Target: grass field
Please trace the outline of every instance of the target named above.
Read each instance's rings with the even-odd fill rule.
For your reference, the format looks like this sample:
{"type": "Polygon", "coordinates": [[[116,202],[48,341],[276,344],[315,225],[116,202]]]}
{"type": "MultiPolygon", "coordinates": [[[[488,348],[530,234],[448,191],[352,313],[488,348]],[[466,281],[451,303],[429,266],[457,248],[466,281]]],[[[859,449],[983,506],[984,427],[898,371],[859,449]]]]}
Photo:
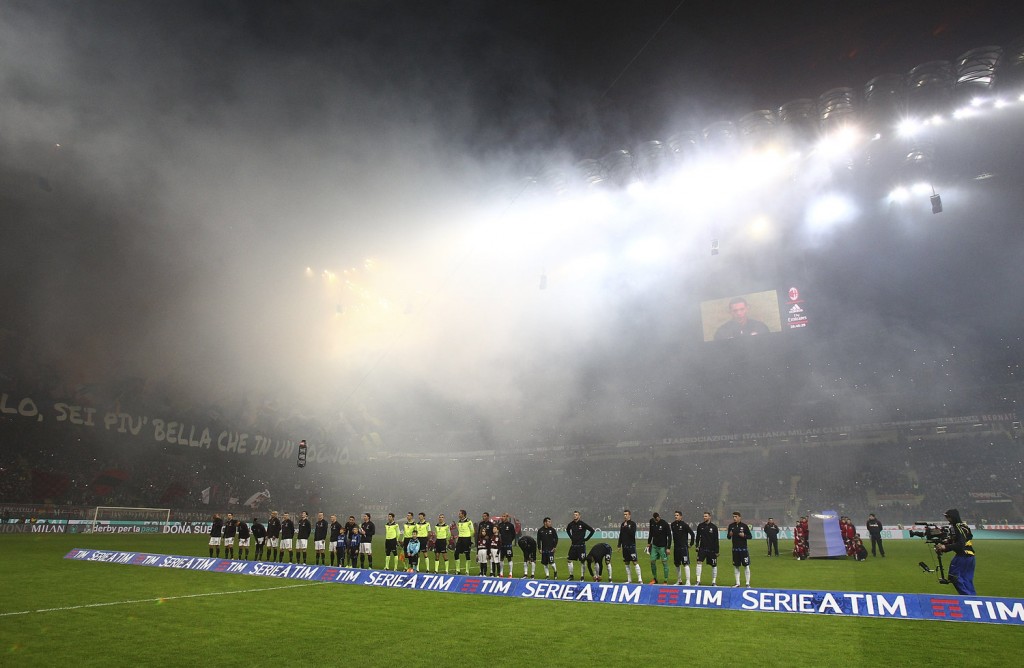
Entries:
{"type": "MultiPolygon", "coordinates": [[[[443,664],[580,666],[660,663],[670,665],[921,665],[956,659],[975,666],[1019,666],[1024,630],[1018,627],[979,624],[824,617],[806,615],[682,609],[512,599],[288,581],[260,577],[68,561],[61,558],[73,547],[206,556],[204,536],[9,535],[0,537],[0,563],[3,567],[0,619],[0,665],[192,665],[205,664],[410,666],[443,664]],[[411,639],[418,651],[405,651],[411,639]],[[943,648],[957,646],[955,657],[943,648]]],[[[918,541],[888,541],[888,558],[859,563],[845,561],[766,559],[753,549],[753,586],[785,588],[934,593],[955,593],[920,571],[917,562],[929,559],[925,545],[918,541]]],[[[976,586],[982,595],[1021,597],[1024,592],[1020,541],[980,542],[976,586]]],[[[731,564],[719,572],[719,585],[733,584],[731,564]]],[[[616,562],[615,581],[625,581],[621,562],[616,562]]],[[[646,581],[650,579],[649,565],[641,560],[646,581]]]]}

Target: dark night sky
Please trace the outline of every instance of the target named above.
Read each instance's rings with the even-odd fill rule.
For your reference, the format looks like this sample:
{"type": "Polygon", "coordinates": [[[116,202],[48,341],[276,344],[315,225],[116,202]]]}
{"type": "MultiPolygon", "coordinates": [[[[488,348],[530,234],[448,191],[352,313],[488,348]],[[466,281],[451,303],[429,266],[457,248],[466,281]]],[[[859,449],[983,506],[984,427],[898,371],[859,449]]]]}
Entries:
{"type": "MultiPolygon", "coordinates": [[[[128,375],[166,379],[201,401],[273,390],[320,411],[380,406],[443,426],[446,412],[468,415],[498,433],[512,414],[549,426],[576,414],[611,414],[628,426],[634,418],[616,409],[626,395],[672,424],[714,376],[762,378],[769,394],[726,391],[737,403],[767,406],[780,388],[812,404],[816,393],[905,390],[911,381],[879,379],[911,359],[960,388],[1013,377],[1001,372],[1018,355],[1022,245],[1017,238],[1019,194],[1015,156],[988,156],[1020,133],[1020,118],[980,131],[972,159],[999,169],[985,196],[947,191],[948,212],[930,229],[917,220],[871,214],[823,240],[806,235],[776,246],[767,262],[736,252],[709,266],[705,249],[712,232],[694,232],[698,249],[674,247],[675,265],[661,273],[618,270],[602,281],[562,280],[559,268],[573,266],[568,248],[626,246],[633,233],[622,226],[648,215],[642,205],[569,244],[547,227],[530,228],[532,204],[514,198],[519,182],[545,164],[567,164],[826,91],[842,85],[859,89],[871,78],[990,44],[1008,46],[1023,34],[1024,4],[1008,2],[585,2],[8,2],[0,12],[0,214],[5,376],[16,379],[31,360],[74,383],[128,375]],[[693,334],[696,300],[757,286],[756,263],[775,281],[793,272],[817,287],[823,323],[801,347],[780,343],[761,357],[676,349],[693,334]],[[494,257],[461,248],[464,232],[505,216],[494,257]],[[304,268],[316,276],[351,268],[339,284],[313,284],[304,268]],[[538,303],[537,277],[550,272],[552,286],[538,303]],[[537,237],[504,237],[519,224],[537,237]],[[966,347],[971,361],[948,362],[966,347]]],[[[807,178],[790,211],[827,188],[807,178]]],[[[783,212],[785,195],[762,202],[783,212]]]]}

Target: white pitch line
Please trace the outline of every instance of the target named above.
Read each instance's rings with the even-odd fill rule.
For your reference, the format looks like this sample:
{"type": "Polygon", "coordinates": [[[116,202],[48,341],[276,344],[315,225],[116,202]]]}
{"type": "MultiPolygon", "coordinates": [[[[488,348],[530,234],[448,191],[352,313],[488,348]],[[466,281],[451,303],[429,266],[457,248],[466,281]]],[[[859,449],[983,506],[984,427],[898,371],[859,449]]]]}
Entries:
{"type": "Polygon", "coordinates": [[[296,588],[324,584],[320,582],[308,582],[304,583],[275,587],[269,587],[219,592],[209,592],[185,595],[121,601],[88,604],[22,611],[0,613],[0,617],[71,610],[129,604],[158,602],[199,597],[214,596],[296,588]]]}

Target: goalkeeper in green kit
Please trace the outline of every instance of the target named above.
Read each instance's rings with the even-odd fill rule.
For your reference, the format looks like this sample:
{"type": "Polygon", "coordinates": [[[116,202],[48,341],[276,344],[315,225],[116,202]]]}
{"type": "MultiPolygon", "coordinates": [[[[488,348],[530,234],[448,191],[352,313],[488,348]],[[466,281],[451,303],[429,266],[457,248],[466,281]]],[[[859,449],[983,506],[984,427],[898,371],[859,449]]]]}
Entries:
{"type": "Polygon", "coordinates": [[[647,549],[651,562],[652,580],[650,584],[658,584],[657,562],[661,560],[663,569],[663,582],[667,584],[669,579],[668,550],[672,542],[671,528],[668,522],[661,518],[659,513],[655,512],[649,522],[648,544],[647,549]]]}

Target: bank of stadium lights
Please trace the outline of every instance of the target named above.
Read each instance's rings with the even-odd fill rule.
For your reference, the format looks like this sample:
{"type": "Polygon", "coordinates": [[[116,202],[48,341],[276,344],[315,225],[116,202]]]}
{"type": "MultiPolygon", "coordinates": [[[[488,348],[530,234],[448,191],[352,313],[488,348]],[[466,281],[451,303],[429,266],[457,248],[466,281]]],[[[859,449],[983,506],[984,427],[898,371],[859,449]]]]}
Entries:
{"type": "MultiPolygon", "coordinates": [[[[1024,94],[1020,94],[1016,98],[1009,100],[1003,97],[973,97],[968,104],[954,110],[948,118],[940,114],[935,114],[926,119],[904,118],[897,127],[897,134],[904,138],[913,138],[930,129],[945,125],[947,120],[961,121],[982,116],[987,106],[994,110],[1001,110],[1016,104],[1024,103],[1024,94]]],[[[928,196],[932,214],[938,214],[944,210],[941,196],[931,183],[917,182],[910,186],[898,185],[888,194],[888,199],[891,203],[900,204],[907,202],[912,196],[928,196]]]]}
{"type": "Polygon", "coordinates": [[[950,120],[958,121],[980,117],[984,114],[986,106],[999,111],[1020,103],[1024,103],[1024,93],[1014,98],[1008,99],[1001,97],[973,97],[969,103],[956,109],[948,117],[937,113],[925,118],[908,117],[901,120],[896,127],[897,135],[903,138],[912,138],[931,128],[943,126],[950,120]]]}
{"type": "MultiPolygon", "coordinates": [[[[927,61],[905,73],[885,73],[870,80],[861,88],[842,87],[829,90],[815,98],[793,99],[774,109],[755,110],[733,121],[719,120],[697,131],[682,131],[663,140],[645,141],[633,150],[615,150],[598,159],[585,159],[575,165],[581,181],[590,186],[637,189],[629,185],[637,179],[650,183],[681,167],[690,189],[676,189],[677,199],[691,209],[715,208],[720,198],[709,193],[728,191],[726,197],[735,201],[739,189],[749,190],[751,183],[739,184],[738,168],[744,157],[737,157],[737,148],[763,145],[776,139],[804,147],[806,141],[816,143],[804,158],[846,160],[851,168],[871,165],[875,169],[891,166],[885,149],[866,151],[862,161],[855,156],[869,144],[889,137],[909,137],[963,119],[1024,102],[1018,88],[1024,81],[1024,38],[1005,47],[987,46],[972,49],[951,60],[927,61]],[[733,188],[717,187],[707,179],[716,168],[716,157],[730,162],[730,171],[724,175],[733,188]],[[893,134],[884,129],[902,109],[917,115],[903,121],[893,134]],[[705,202],[695,203],[689,193],[699,191],[705,202]],[[966,105],[953,112],[955,100],[966,100],[966,105]]],[[[573,179],[564,173],[557,183],[564,187],[573,179]]],[[[545,177],[537,181],[554,185],[545,177]]]]}

